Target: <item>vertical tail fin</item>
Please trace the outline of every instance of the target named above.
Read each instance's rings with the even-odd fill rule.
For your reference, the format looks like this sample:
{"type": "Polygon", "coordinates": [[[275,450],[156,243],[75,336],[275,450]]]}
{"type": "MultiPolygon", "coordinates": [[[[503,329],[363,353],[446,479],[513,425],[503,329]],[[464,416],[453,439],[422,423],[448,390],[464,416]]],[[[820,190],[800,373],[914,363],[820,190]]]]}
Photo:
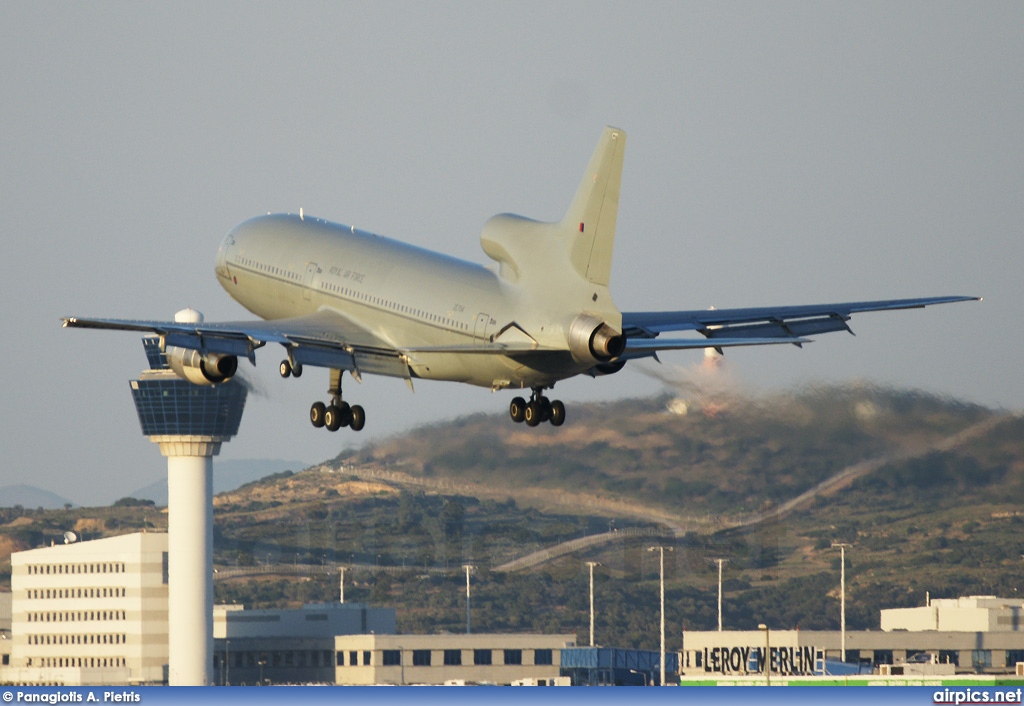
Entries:
{"type": "Polygon", "coordinates": [[[626,136],[622,129],[606,127],[600,139],[574,198],[560,225],[562,230],[571,238],[570,259],[575,270],[584,278],[593,283],[605,286],[609,285],[626,136]]]}

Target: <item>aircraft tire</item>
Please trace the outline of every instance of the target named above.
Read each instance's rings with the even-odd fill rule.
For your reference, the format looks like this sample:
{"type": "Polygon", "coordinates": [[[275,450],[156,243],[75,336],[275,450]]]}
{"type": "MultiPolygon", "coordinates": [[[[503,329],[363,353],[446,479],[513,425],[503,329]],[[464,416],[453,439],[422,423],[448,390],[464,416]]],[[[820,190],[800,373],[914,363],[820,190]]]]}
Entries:
{"type": "Polygon", "coordinates": [[[351,419],[350,422],[350,426],[352,430],[357,432],[363,430],[365,423],[365,410],[359,405],[353,405],[350,410],[351,419]]]}
{"type": "Polygon", "coordinates": [[[325,419],[326,405],[322,402],[317,401],[310,407],[310,420],[314,428],[321,428],[325,426],[325,419]]]}
{"type": "Polygon", "coordinates": [[[527,425],[531,427],[535,427],[540,424],[542,417],[542,407],[540,403],[534,400],[527,405],[524,411],[524,420],[527,425]]]}
{"type": "Polygon", "coordinates": [[[541,411],[541,421],[550,421],[552,414],[552,403],[547,397],[543,397],[540,399],[541,411]]]}
{"type": "Polygon", "coordinates": [[[515,397],[510,404],[509,411],[511,419],[516,423],[520,423],[524,421],[525,416],[526,402],[522,397],[515,397]]]}
{"type": "Polygon", "coordinates": [[[296,363],[292,368],[292,375],[296,378],[301,377],[303,370],[302,364],[296,363]]]}
{"type": "Polygon", "coordinates": [[[328,430],[333,432],[338,430],[344,425],[343,421],[345,417],[340,407],[336,405],[331,405],[326,408],[324,419],[325,425],[328,430]]]}
{"type": "Polygon", "coordinates": [[[279,372],[282,378],[287,378],[291,376],[292,372],[292,368],[290,362],[286,359],[282,360],[279,366],[279,372]]]}
{"type": "Polygon", "coordinates": [[[551,401],[551,412],[549,421],[553,426],[558,427],[564,423],[566,416],[566,412],[564,404],[560,400],[551,401]]]}

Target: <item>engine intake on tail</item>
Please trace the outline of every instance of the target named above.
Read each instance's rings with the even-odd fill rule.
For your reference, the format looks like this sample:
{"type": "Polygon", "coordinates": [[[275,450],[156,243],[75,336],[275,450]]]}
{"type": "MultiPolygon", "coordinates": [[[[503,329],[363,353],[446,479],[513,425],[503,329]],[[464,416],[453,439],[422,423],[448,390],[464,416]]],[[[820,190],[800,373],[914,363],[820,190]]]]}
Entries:
{"type": "Polygon", "coordinates": [[[166,351],[166,358],[171,369],[180,377],[194,384],[201,385],[210,385],[226,382],[236,373],[238,365],[237,357],[233,355],[211,353],[204,355],[195,349],[176,347],[168,347],[166,351]]]}
{"type": "Polygon", "coordinates": [[[625,348],[626,340],[624,336],[601,319],[591,314],[581,314],[570,324],[568,339],[569,349],[574,359],[581,363],[604,363],[614,359],[621,355],[625,348]]]}

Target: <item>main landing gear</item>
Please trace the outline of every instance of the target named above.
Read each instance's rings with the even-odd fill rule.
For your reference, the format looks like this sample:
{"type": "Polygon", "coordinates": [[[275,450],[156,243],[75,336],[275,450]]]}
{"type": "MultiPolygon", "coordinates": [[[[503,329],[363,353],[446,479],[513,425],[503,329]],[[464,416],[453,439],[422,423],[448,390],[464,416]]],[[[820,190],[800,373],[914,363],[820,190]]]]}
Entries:
{"type": "MultiPolygon", "coordinates": [[[[359,431],[364,428],[366,419],[364,409],[359,405],[352,405],[342,400],[341,379],[343,370],[330,369],[330,388],[327,393],[331,395],[329,404],[317,400],[311,407],[309,415],[312,425],[316,428],[326,428],[333,432],[343,427],[349,427],[354,431],[359,431]]],[[[287,359],[280,364],[280,372],[283,377],[290,375],[297,377],[301,375],[302,368],[298,365],[292,366],[287,359]]]]}
{"type": "Polygon", "coordinates": [[[534,427],[545,421],[549,421],[554,426],[559,427],[565,422],[566,412],[564,404],[559,400],[552,401],[543,395],[543,388],[534,388],[529,403],[521,397],[516,397],[512,400],[509,410],[512,420],[517,423],[524,422],[530,427],[534,427]]]}

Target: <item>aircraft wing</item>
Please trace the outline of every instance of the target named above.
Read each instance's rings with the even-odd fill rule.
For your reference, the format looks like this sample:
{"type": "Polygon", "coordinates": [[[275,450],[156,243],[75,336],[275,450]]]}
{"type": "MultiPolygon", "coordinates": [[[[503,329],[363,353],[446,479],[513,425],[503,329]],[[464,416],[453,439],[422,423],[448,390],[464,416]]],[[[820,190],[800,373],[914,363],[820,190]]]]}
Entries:
{"type": "Polygon", "coordinates": [[[973,296],[947,296],[941,297],[851,302],[829,304],[731,309],[714,309],[659,312],[623,312],[622,317],[623,333],[628,337],[627,350],[639,350],[641,342],[647,341],[648,350],[659,350],[658,343],[664,343],[664,349],[676,348],[671,341],[651,340],[668,331],[696,331],[709,340],[695,339],[705,347],[720,347],[730,345],[743,345],[740,339],[749,339],[745,345],[788,342],[798,345],[806,341],[805,336],[836,331],[853,332],[847,323],[854,313],[917,308],[938,304],[981,299],[973,296]]]}
{"type": "Polygon", "coordinates": [[[382,366],[392,373],[405,371],[406,367],[395,347],[357,323],[334,311],[323,310],[312,315],[284,319],[215,323],[184,323],[168,321],[113,319],[63,318],[63,326],[68,327],[149,332],[164,338],[165,345],[195,349],[205,353],[216,353],[246,357],[255,363],[255,350],[269,343],[278,343],[287,348],[294,363],[364,372],[382,372],[382,366]]]}

